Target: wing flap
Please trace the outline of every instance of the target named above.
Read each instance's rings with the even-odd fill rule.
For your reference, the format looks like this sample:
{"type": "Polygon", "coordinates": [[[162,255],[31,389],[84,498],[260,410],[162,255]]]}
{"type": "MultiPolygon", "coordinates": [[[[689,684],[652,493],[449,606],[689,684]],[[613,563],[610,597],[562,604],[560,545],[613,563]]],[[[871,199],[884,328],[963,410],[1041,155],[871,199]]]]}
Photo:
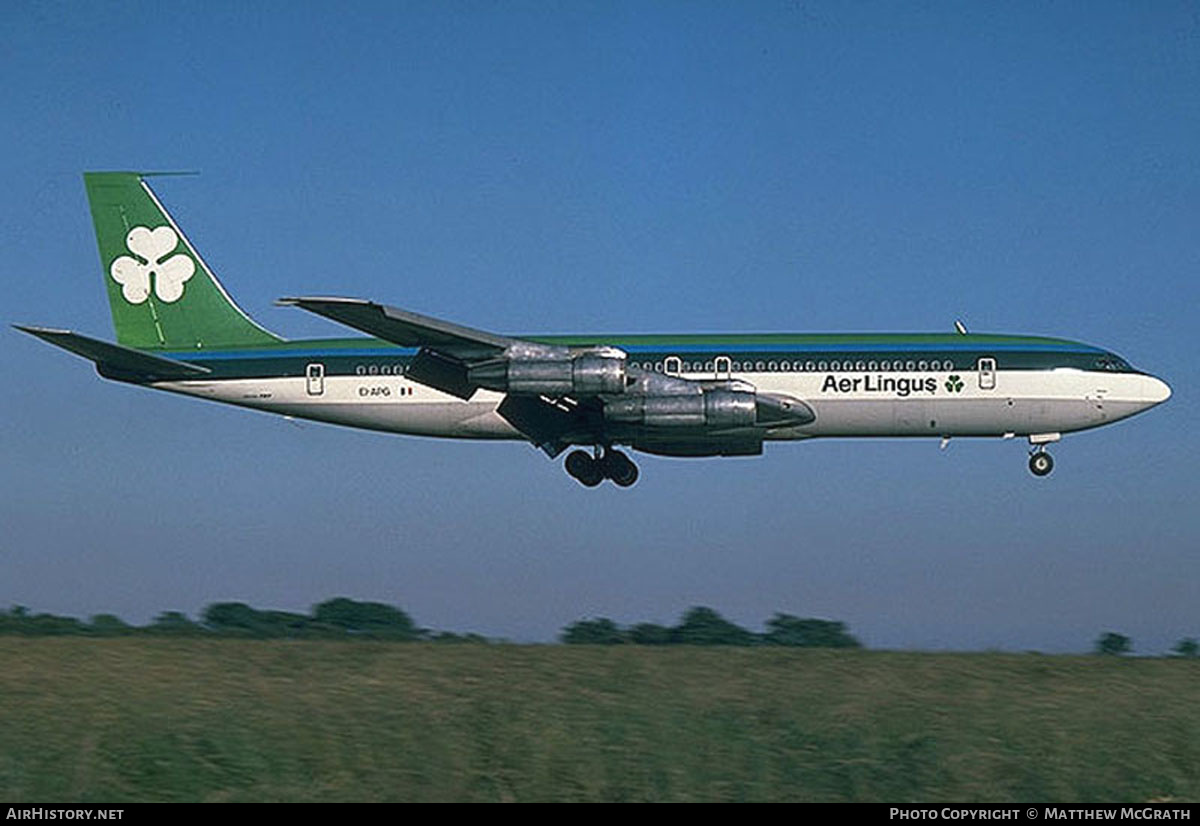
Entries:
{"type": "Polygon", "coordinates": [[[423,347],[405,370],[406,377],[425,385],[468,401],[479,388],[469,381],[467,364],[459,359],[444,355],[440,352],[423,347]]]}
{"type": "Polygon", "coordinates": [[[586,428],[586,412],[577,406],[554,404],[538,397],[515,395],[506,395],[496,412],[553,459],[570,444],[570,435],[586,428]]]}

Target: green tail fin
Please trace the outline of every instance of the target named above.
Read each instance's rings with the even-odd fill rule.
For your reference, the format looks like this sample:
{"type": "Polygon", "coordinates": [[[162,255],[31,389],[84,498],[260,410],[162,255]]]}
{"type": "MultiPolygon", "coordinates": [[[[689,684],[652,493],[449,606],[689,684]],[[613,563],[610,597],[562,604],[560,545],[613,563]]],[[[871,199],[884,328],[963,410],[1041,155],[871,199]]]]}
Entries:
{"type": "Polygon", "coordinates": [[[95,172],[83,174],[97,239],[104,276],[118,342],[125,346],[142,349],[190,349],[271,344],[282,340],[255,322],[235,304],[138,172],[95,172]]]}

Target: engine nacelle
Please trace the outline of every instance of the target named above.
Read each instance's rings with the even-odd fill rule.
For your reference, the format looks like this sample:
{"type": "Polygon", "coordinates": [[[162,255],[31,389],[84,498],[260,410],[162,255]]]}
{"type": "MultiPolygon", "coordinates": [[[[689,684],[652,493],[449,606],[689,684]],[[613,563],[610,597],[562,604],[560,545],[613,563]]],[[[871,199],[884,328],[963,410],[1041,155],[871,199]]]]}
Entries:
{"type": "Polygon", "coordinates": [[[627,385],[626,358],[585,354],[572,359],[572,376],[575,388],[572,394],[582,396],[623,393],[627,385]]]}
{"type": "Polygon", "coordinates": [[[472,367],[468,375],[471,382],[485,388],[501,392],[559,397],[564,396],[584,397],[605,394],[619,394],[625,392],[627,375],[625,358],[593,354],[584,354],[571,359],[510,359],[472,367]]]}
{"type": "Polygon", "coordinates": [[[754,391],[712,388],[696,394],[645,396],[632,396],[607,402],[603,411],[607,420],[616,423],[654,427],[677,427],[719,430],[749,427],[771,427],[803,425],[816,420],[813,411],[800,400],[778,394],[760,394],[754,391]]]}
{"type": "Polygon", "coordinates": [[[756,393],[752,392],[714,389],[697,394],[657,396],[638,396],[616,400],[606,404],[604,410],[605,418],[613,422],[654,427],[683,427],[720,429],[755,426],[757,417],[756,393]]]}

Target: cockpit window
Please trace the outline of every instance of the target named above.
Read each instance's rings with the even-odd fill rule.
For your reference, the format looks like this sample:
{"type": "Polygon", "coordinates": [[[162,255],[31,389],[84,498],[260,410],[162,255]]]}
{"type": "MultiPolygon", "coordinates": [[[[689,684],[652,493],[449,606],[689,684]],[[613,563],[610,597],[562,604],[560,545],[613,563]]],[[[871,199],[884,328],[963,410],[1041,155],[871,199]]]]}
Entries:
{"type": "Polygon", "coordinates": [[[1133,372],[1129,364],[1119,357],[1109,355],[1098,358],[1096,364],[1097,369],[1113,372],[1133,372]]]}

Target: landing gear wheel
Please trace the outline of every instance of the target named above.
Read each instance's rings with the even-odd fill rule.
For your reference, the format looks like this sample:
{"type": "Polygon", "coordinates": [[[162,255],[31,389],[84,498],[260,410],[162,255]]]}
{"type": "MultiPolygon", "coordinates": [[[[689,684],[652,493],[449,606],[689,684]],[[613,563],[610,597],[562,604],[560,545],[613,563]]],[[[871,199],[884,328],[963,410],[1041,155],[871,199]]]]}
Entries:
{"type": "Polygon", "coordinates": [[[637,481],[639,474],[636,464],[621,452],[614,450],[609,450],[601,461],[605,476],[621,487],[629,487],[637,481]]]}
{"type": "Polygon", "coordinates": [[[1029,461],[1029,470],[1036,476],[1042,477],[1047,475],[1052,471],[1054,464],[1052,456],[1048,453],[1042,450],[1038,450],[1031,454],[1029,461]]]}
{"type": "Polygon", "coordinates": [[[586,452],[582,450],[575,450],[566,457],[565,468],[568,474],[587,487],[595,487],[603,480],[604,474],[600,463],[595,460],[586,452]]]}

